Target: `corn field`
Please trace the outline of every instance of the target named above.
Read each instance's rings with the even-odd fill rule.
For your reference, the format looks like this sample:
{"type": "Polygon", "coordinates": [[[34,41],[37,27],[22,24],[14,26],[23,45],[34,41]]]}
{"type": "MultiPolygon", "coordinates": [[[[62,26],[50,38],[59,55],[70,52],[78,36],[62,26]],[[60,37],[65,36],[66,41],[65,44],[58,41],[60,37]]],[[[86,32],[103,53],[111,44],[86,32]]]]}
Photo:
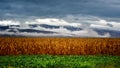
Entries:
{"type": "Polygon", "coordinates": [[[17,38],[9,37],[1,37],[0,40],[0,55],[25,55],[23,54],[28,55],[43,54],[58,55],[120,55],[120,39],[118,38],[23,38],[15,37],[17,38]]]}

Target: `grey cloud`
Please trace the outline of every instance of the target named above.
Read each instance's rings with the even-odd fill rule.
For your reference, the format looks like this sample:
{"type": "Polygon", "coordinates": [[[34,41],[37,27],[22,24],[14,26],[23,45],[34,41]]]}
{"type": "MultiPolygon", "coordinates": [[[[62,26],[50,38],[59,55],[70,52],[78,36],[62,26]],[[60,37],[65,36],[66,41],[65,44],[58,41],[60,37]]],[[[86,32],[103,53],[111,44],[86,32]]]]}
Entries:
{"type": "Polygon", "coordinates": [[[21,15],[30,16],[39,16],[37,17],[46,16],[58,16],[63,15],[74,14],[72,15],[77,14],[86,14],[98,16],[113,17],[120,17],[120,13],[119,15],[120,9],[120,4],[119,6],[120,1],[118,0],[89,0],[91,1],[87,0],[23,0],[25,1],[21,0],[20,1],[12,0],[6,0],[4,1],[0,1],[0,14],[4,16],[4,14],[8,13],[20,15],[21,17],[21,15]]]}
{"type": "MultiPolygon", "coordinates": [[[[110,37],[108,36],[116,35],[114,34],[110,34],[110,32],[116,32],[114,33],[119,34],[120,28],[119,29],[120,17],[120,1],[118,0],[0,0],[0,20],[2,24],[1,25],[0,30],[3,25],[2,19],[4,21],[9,20],[16,21],[20,22],[20,27],[16,27],[15,29],[19,28],[19,29],[23,28],[24,29],[35,29],[40,30],[42,29],[55,32],[56,31],[61,32],[58,34],[56,34],[57,36],[60,35],[60,36],[65,35],[65,36],[68,35],[72,36],[76,35],[81,36],[87,35],[85,36],[92,36],[93,33],[96,36],[103,36],[98,33],[104,31],[103,29],[108,30],[106,35],[104,35],[110,37]],[[48,24],[48,22],[44,25],[49,25],[47,26],[41,26],[41,25],[33,28],[29,26],[31,24],[27,24],[24,22],[30,22],[28,23],[35,22],[37,21],[34,20],[39,19],[47,19],[45,18],[49,19],[50,22],[48,24]],[[58,20],[59,24],[62,22],[60,21],[61,19],[64,26],[64,27],[60,29],[60,25],[58,25],[57,23],[58,28],[53,28],[52,30],[52,26],[56,26],[56,24],[51,22],[51,18],[56,19],[58,20]],[[94,29],[98,29],[97,26],[102,27],[104,28],[102,29],[98,28],[101,30],[103,31],[95,31],[94,29]],[[64,34],[60,31],[64,30],[69,33],[64,34]],[[63,22],[67,22],[67,26],[66,28],[63,22]],[[88,33],[87,32],[92,33],[89,35],[84,33],[88,33]],[[74,27],[69,27],[72,25],[74,25],[74,27]],[[79,35],[79,33],[83,33],[84,34],[79,35]],[[80,27],[79,28],[77,27],[76,26],[76,25],[80,27]],[[78,25],[81,24],[81,26],[78,25]],[[92,28],[91,26],[92,24],[92,28]],[[101,22],[102,21],[104,22],[101,22]],[[71,24],[72,23],[74,24],[71,24]],[[108,24],[105,24],[106,23],[108,24]],[[55,25],[52,25],[53,24],[55,25]],[[94,25],[94,28],[93,27],[94,25]],[[51,28],[48,28],[49,27],[51,28]]],[[[28,33],[30,36],[31,34],[27,32],[26,33],[24,32],[27,36],[27,33],[28,33]]],[[[11,24],[11,23],[8,23],[7,26],[11,24]]],[[[32,23],[32,25],[36,25],[36,24],[32,23]]],[[[41,23],[41,22],[38,22],[36,23],[41,23]]],[[[5,34],[4,31],[3,34],[5,34]]],[[[47,22],[45,21],[44,21],[43,22],[47,22]]],[[[14,23],[13,23],[12,24],[16,24],[14,23]]],[[[43,23],[41,24],[45,24],[43,23]]],[[[36,35],[38,35],[37,33],[36,35]]],[[[41,35],[43,35],[42,33],[41,35]]],[[[40,24],[37,24],[38,25],[40,24]]],[[[1,33],[2,35],[2,32],[1,33]]],[[[22,35],[22,32],[21,33],[22,35]]]]}
{"type": "Polygon", "coordinates": [[[100,18],[89,16],[82,17],[78,16],[79,17],[73,16],[65,16],[67,17],[62,19],[56,18],[39,18],[31,20],[26,20],[24,23],[22,22],[11,20],[6,20],[0,21],[1,26],[3,26],[3,27],[0,28],[0,29],[5,28],[4,30],[1,31],[0,35],[6,34],[8,35],[9,33],[16,36],[18,35],[18,36],[22,35],[23,36],[25,32],[25,36],[27,36],[27,34],[32,36],[60,36],[79,37],[117,37],[115,36],[119,37],[119,35],[118,35],[120,31],[118,25],[119,27],[120,23],[118,22],[112,21],[108,21],[100,18]],[[112,33],[111,35],[111,32],[115,32],[114,34],[112,33]],[[2,25],[5,25],[5,27],[4,26],[2,25]],[[95,30],[98,29],[100,30],[95,30]],[[103,33],[100,33],[101,32],[103,33]]]}

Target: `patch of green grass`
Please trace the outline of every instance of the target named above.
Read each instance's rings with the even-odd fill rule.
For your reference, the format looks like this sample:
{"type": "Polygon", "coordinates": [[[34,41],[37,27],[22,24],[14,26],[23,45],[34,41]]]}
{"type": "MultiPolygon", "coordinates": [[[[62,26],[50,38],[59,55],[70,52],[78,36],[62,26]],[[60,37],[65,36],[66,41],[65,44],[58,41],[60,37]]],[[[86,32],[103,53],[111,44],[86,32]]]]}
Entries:
{"type": "Polygon", "coordinates": [[[21,55],[19,56],[0,56],[0,68],[120,68],[120,56],[83,56],[67,55],[61,56],[55,55],[57,56],[49,55],[21,55]]]}

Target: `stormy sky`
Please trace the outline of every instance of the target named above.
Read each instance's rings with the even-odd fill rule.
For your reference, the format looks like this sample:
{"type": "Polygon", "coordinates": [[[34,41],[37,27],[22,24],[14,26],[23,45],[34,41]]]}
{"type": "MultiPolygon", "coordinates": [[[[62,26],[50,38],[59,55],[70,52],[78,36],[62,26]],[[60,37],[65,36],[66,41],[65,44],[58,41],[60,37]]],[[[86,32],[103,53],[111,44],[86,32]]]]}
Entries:
{"type": "Polygon", "coordinates": [[[55,36],[62,37],[120,37],[120,0],[0,0],[0,36],[35,36],[39,37],[48,36],[57,37],[55,36]]]}

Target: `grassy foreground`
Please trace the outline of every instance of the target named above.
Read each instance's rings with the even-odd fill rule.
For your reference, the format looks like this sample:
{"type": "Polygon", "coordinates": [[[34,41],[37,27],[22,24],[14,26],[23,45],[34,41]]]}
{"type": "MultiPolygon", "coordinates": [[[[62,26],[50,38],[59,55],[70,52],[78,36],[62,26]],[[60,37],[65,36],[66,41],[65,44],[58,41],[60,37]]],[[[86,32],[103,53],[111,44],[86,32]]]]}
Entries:
{"type": "Polygon", "coordinates": [[[18,56],[0,56],[0,68],[120,68],[120,56],[84,56],[68,55],[70,56],[66,55],[60,56],[56,55],[58,56],[46,55],[20,55],[18,56]]]}

